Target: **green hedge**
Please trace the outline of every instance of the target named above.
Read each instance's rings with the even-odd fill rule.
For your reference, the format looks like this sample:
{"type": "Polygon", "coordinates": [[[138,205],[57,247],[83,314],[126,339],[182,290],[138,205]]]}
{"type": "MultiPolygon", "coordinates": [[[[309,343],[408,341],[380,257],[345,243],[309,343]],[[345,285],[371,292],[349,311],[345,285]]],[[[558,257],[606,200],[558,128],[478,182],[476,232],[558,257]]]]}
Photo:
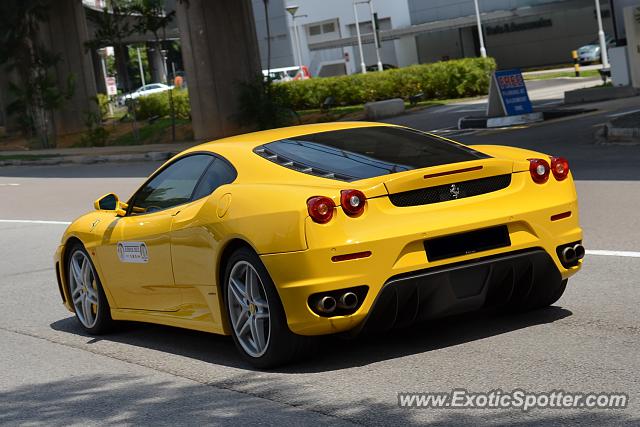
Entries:
{"type": "MultiPolygon", "coordinates": [[[[159,93],[137,98],[136,103],[136,118],[140,120],[144,120],[155,116],[164,117],[170,115],[169,96],[167,92],[159,93]]],[[[173,89],[173,96],[174,110],[178,119],[190,120],[190,108],[188,90],[173,89]]]]}
{"type": "Polygon", "coordinates": [[[352,105],[392,98],[407,98],[420,92],[424,93],[425,99],[443,99],[487,95],[491,73],[497,67],[493,58],[468,58],[457,60],[412,66],[380,72],[370,72],[366,74],[355,74],[346,76],[319,78],[281,83],[287,90],[292,109],[298,110],[319,108],[326,97],[332,96],[338,105],[352,105]]]}

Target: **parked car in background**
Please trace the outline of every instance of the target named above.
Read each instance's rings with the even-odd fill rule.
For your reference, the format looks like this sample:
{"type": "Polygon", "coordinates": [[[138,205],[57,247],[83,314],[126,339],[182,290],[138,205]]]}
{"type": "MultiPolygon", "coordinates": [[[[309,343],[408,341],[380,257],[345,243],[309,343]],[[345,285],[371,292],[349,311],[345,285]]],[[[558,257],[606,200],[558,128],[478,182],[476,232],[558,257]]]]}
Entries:
{"type": "Polygon", "coordinates": [[[136,99],[140,97],[163,92],[170,90],[175,87],[161,83],[152,83],[143,86],[139,88],[135,91],[124,95],[120,97],[118,101],[119,105],[124,105],[130,100],[136,99]]]}
{"type": "MultiPolygon", "coordinates": [[[[392,64],[389,64],[385,63],[381,65],[383,66],[383,71],[385,70],[394,69],[398,68],[398,67],[392,64]]],[[[367,72],[371,72],[378,71],[378,67],[377,64],[373,64],[375,65],[370,65],[366,67],[367,72]]]]}
{"type": "Polygon", "coordinates": [[[312,77],[309,71],[308,67],[303,65],[302,67],[297,66],[278,68],[267,70],[262,70],[263,75],[265,78],[270,77],[273,82],[282,82],[294,80],[301,80],[308,79],[312,77]]]}
{"type": "MultiPolygon", "coordinates": [[[[600,43],[598,38],[590,43],[579,48],[578,51],[578,56],[580,64],[596,63],[601,61],[601,50],[600,43]]],[[[610,36],[606,36],[605,40],[607,48],[615,46],[615,39],[610,36]]]]}

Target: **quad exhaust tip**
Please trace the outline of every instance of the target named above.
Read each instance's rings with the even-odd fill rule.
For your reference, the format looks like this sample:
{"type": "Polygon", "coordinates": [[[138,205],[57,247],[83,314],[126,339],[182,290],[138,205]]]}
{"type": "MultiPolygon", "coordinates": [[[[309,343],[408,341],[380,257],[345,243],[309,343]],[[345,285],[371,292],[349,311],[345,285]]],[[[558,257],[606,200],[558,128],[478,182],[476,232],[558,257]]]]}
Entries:
{"type": "Polygon", "coordinates": [[[331,296],[324,296],[318,300],[316,306],[317,310],[323,313],[331,313],[335,310],[337,306],[337,302],[335,298],[331,296]]]}
{"type": "Polygon", "coordinates": [[[349,291],[340,296],[338,303],[338,307],[342,309],[348,310],[352,310],[357,306],[358,302],[358,296],[354,293],[349,291]]]}

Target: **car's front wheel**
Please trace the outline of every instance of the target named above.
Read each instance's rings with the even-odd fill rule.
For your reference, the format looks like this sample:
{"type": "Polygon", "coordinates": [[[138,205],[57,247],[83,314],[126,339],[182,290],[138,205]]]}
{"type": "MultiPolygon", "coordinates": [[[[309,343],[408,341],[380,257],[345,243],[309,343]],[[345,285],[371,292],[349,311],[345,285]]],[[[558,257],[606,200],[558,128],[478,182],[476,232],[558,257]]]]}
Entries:
{"type": "Polygon", "coordinates": [[[307,353],[312,343],[312,338],[293,334],[288,327],[285,314],[275,286],[266,269],[256,254],[248,248],[241,248],[233,253],[226,264],[225,285],[225,297],[227,312],[233,338],[237,348],[248,362],[257,368],[270,368],[294,361],[307,353]]]}
{"type": "Polygon", "coordinates": [[[86,250],[79,242],[70,248],[69,255],[67,259],[67,281],[72,304],[75,311],[77,320],[88,333],[95,334],[100,334],[105,332],[111,327],[112,323],[110,312],[110,308],[94,266],[86,250]]]}

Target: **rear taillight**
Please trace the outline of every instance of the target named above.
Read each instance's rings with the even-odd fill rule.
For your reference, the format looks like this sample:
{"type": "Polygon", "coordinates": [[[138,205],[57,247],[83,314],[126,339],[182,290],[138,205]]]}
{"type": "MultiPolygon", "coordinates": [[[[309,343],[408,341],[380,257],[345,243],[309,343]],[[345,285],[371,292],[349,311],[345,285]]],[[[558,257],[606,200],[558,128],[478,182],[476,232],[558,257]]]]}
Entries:
{"type": "Polygon", "coordinates": [[[567,178],[569,171],[569,163],[565,158],[561,157],[551,157],[551,170],[556,180],[561,181],[567,178]]]}
{"type": "Polygon", "coordinates": [[[313,221],[317,223],[324,224],[328,222],[332,219],[334,212],[335,204],[331,198],[323,196],[318,196],[308,199],[307,202],[308,212],[313,221]]]}
{"type": "Polygon", "coordinates": [[[341,190],[341,205],[344,211],[348,216],[355,217],[360,216],[364,212],[366,201],[366,197],[362,191],[356,190],[341,190]]]}
{"type": "Polygon", "coordinates": [[[549,176],[550,172],[550,166],[548,162],[544,159],[532,158],[534,159],[529,159],[530,163],[530,173],[533,181],[539,184],[542,184],[548,181],[549,176]]]}

